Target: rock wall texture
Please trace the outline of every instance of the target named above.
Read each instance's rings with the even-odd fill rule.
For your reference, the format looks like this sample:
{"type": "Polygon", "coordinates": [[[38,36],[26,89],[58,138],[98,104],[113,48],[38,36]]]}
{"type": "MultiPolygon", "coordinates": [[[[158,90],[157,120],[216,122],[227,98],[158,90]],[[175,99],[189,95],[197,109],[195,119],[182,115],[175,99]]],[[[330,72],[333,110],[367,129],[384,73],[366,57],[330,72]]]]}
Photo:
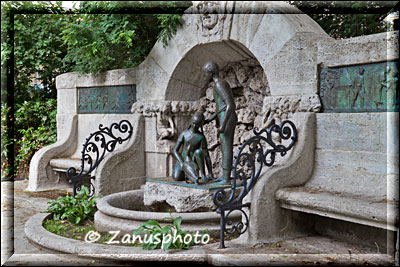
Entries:
{"type": "MultiPolygon", "coordinates": [[[[264,97],[270,95],[267,78],[262,68],[257,60],[252,59],[242,61],[229,64],[225,68],[220,71],[220,76],[226,80],[232,89],[236,106],[236,112],[238,116],[238,123],[235,130],[234,147],[234,153],[242,142],[251,136],[255,123],[256,116],[261,116],[263,105],[263,101],[264,97]]],[[[221,156],[220,142],[217,131],[216,120],[204,126],[203,130],[207,139],[215,177],[220,176],[221,156]]],[[[206,95],[200,99],[199,104],[205,111],[206,119],[216,112],[216,106],[213,95],[213,81],[206,91],[206,95]]]]}

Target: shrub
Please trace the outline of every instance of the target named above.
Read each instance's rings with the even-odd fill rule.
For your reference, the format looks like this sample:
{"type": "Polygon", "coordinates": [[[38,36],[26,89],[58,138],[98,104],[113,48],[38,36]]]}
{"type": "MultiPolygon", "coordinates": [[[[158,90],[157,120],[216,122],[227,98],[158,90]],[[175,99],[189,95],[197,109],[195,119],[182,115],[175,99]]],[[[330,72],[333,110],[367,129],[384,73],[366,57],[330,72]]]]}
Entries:
{"type": "Polygon", "coordinates": [[[144,234],[149,238],[147,242],[145,236],[145,242],[141,243],[142,248],[147,250],[160,249],[167,250],[168,248],[181,249],[190,249],[191,246],[195,244],[192,238],[190,243],[181,242],[184,240],[185,236],[190,234],[180,228],[182,217],[173,218],[171,214],[171,218],[164,218],[164,220],[172,220],[173,224],[171,225],[166,225],[163,227],[161,227],[160,223],[154,220],[150,220],[146,222],[145,221],[133,235],[138,235],[144,231],[144,234]],[[162,240],[166,235],[170,235],[169,243],[162,240]],[[156,236],[160,236],[159,240],[157,240],[156,236]],[[175,237],[181,237],[179,238],[173,238],[175,237]]]}
{"type": "Polygon", "coordinates": [[[96,204],[95,200],[100,196],[89,198],[89,190],[86,186],[82,186],[80,191],[75,197],[67,195],[64,197],[60,197],[50,202],[48,208],[44,211],[52,214],[54,220],[62,220],[67,219],[70,223],[78,224],[85,220],[94,220],[94,214],[97,210],[96,204]]]}

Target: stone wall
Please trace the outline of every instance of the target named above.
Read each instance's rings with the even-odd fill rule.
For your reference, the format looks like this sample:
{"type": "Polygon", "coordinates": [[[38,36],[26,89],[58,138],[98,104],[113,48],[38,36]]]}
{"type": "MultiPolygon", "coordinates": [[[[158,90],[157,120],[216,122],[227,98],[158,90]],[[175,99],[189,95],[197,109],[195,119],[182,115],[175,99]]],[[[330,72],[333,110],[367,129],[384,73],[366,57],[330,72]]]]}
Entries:
{"type": "Polygon", "coordinates": [[[63,159],[77,161],[80,167],[82,146],[91,133],[98,131],[100,123],[107,127],[124,119],[130,121],[133,127],[133,134],[131,140],[124,146],[117,145],[116,150],[112,153],[107,153],[107,159],[100,164],[92,175],[96,175],[96,194],[105,194],[139,188],[144,182],[145,171],[144,173],[143,130],[142,118],[130,112],[123,114],[102,113],[92,114],[81,114],[79,107],[79,92],[87,88],[102,87],[114,87],[115,91],[121,86],[134,86],[136,82],[136,69],[122,69],[108,71],[96,76],[92,75],[78,75],[78,73],[67,73],[56,77],[57,95],[58,100],[57,107],[57,142],[38,151],[31,160],[28,191],[36,191],[70,187],[64,172],[55,172],[49,162],[53,159],[63,159]]]}
{"type": "MultiPolygon", "coordinates": [[[[107,123],[123,117],[134,121],[135,133],[128,147],[115,152],[96,173],[100,175],[98,185],[107,194],[139,187],[145,177],[171,176],[175,161],[171,153],[178,134],[189,125],[190,116],[202,106],[206,108],[206,118],[216,110],[211,88],[205,91],[200,88],[201,68],[206,61],[214,61],[219,65],[222,77],[226,79],[233,90],[239,121],[235,135],[235,148],[251,135],[251,128],[264,128],[287,119],[293,119],[299,129],[299,143],[281,165],[270,168],[263,173],[249,197],[252,203],[249,211],[251,224],[245,240],[251,243],[269,241],[284,236],[290,215],[282,211],[274,197],[276,190],[285,186],[305,184],[311,177],[314,166],[314,151],[319,162],[329,163],[333,158],[324,158],[325,152],[331,150],[340,155],[336,162],[346,159],[350,167],[361,168],[359,174],[370,170],[368,163],[379,162],[377,171],[383,171],[383,161],[386,154],[390,172],[387,188],[398,182],[398,167],[393,163],[398,157],[398,144],[392,136],[398,136],[398,115],[376,114],[348,114],[332,115],[320,114],[321,102],[319,97],[320,69],[393,60],[398,59],[398,33],[385,33],[342,40],[335,40],[329,37],[316,22],[290,5],[280,2],[249,2],[232,1],[216,3],[216,8],[221,10],[220,14],[214,14],[215,24],[208,24],[199,12],[203,7],[197,1],[183,17],[183,25],[165,48],[161,43],[157,43],[141,66],[131,69],[109,71],[97,76],[88,75],[80,77],[74,72],[57,76],[58,104],[57,124],[58,130],[58,143],[40,150],[32,159],[29,190],[42,190],[64,186],[48,164],[52,158],[75,157],[79,154],[80,146],[86,136],[97,127],[99,120],[105,119],[107,123]],[[135,86],[137,101],[132,107],[131,113],[117,116],[78,114],[78,92],[81,87],[129,85],[135,86]],[[365,153],[372,155],[369,160],[364,160],[365,153]],[[90,123],[94,117],[97,123],[90,123]],[[244,12],[245,7],[252,7],[244,12]]],[[[215,123],[204,127],[211,152],[215,174],[218,176],[220,153],[215,123]]],[[[388,197],[396,200],[398,191],[388,189],[388,197]]],[[[350,184],[349,189],[357,187],[348,177],[341,182],[350,184]]],[[[383,183],[378,192],[383,195],[385,187],[383,183]]],[[[336,173],[341,175],[346,168],[336,173]]]]}
{"type": "MultiPolygon", "coordinates": [[[[276,189],[289,186],[300,186],[306,184],[317,190],[323,190],[339,194],[360,196],[371,200],[387,201],[391,203],[399,199],[398,185],[399,179],[399,167],[393,162],[398,162],[398,153],[399,117],[398,112],[350,113],[318,113],[321,109],[321,103],[318,95],[286,96],[284,92],[277,97],[271,89],[272,97],[264,98],[264,115],[267,119],[271,110],[276,110],[280,117],[286,118],[292,116],[292,107],[298,106],[294,118],[304,110],[316,112],[314,146],[311,151],[306,150],[302,152],[294,151],[292,157],[300,153],[300,158],[310,157],[311,162],[303,163],[300,169],[291,164],[291,159],[282,166],[273,167],[267,170],[255,186],[249,198],[252,204],[249,213],[252,219],[249,232],[243,239],[246,242],[254,243],[271,241],[286,237],[291,237],[301,234],[300,225],[294,223],[293,213],[289,210],[281,209],[274,196],[276,189]],[[281,173],[281,169],[287,167],[285,175],[281,173]],[[303,101],[307,104],[305,108],[302,104],[303,101]]],[[[370,64],[398,59],[398,32],[390,32],[341,40],[319,40],[316,45],[317,49],[314,64],[322,68],[353,66],[359,64],[370,64]]],[[[317,76],[319,84],[323,77],[317,76]]],[[[388,233],[388,243],[392,233],[388,233]]],[[[378,72],[374,78],[378,79],[378,72]]],[[[306,137],[299,137],[299,141],[306,137]]]]}

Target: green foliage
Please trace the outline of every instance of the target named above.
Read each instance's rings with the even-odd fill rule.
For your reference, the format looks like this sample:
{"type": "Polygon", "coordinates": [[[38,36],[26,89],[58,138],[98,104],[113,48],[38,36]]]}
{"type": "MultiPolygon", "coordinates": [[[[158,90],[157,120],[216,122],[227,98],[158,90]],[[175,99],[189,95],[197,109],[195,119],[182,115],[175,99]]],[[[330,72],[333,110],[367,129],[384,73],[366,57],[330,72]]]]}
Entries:
{"type": "Polygon", "coordinates": [[[47,230],[51,232],[59,235],[68,229],[67,225],[63,224],[62,221],[58,220],[51,219],[53,220],[45,220],[43,223],[43,227],[47,230]]]}
{"type": "Polygon", "coordinates": [[[17,131],[21,137],[15,140],[18,149],[15,160],[15,163],[17,170],[24,164],[28,166],[31,158],[35,152],[42,147],[56,142],[57,137],[56,128],[56,122],[57,104],[55,99],[50,99],[44,102],[38,101],[25,101],[22,105],[18,105],[18,108],[15,113],[15,124],[17,131]]]}
{"type": "MultiPolygon", "coordinates": [[[[43,227],[48,231],[61,236],[77,240],[83,240],[88,232],[92,231],[96,231],[93,221],[86,221],[77,225],[65,220],[60,220],[48,219],[43,221],[43,227]]],[[[104,233],[101,237],[96,243],[101,243],[106,241],[111,238],[109,234],[104,233]]]]}
{"type": "MultiPolygon", "coordinates": [[[[42,147],[54,143],[57,137],[56,130],[56,123],[57,103],[55,99],[49,99],[45,101],[25,101],[21,104],[16,104],[17,108],[14,115],[16,134],[14,138],[10,138],[6,135],[2,134],[1,151],[2,160],[7,157],[7,145],[14,141],[15,147],[15,172],[19,171],[23,172],[28,169],[30,160],[34,153],[42,147]]],[[[7,130],[5,121],[6,117],[7,109],[6,105],[1,105],[1,130],[3,134],[7,130]]],[[[2,178],[7,177],[9,166],[6,165],[6,161],[2,161],[2,178]]]]}
{"type": "Polygon", "coordinates": [[[338,39],[347,38],[383,32],[389,30],[384,20],[384,19],[395,5],[396,1],[286,1],[296,6],[302,11],[310,16],[332,37],[338,39]]]}
{"type": "Polygon", "coordinates": [[[67,48],[62,46],[64,41],[59,31],[74,20],[73,15],[59,14],[42,14],[33,12],[51,12],[58,13],[63,11],[61,2],[27,2],[11,1],[2,3],[2,37],[7,36],[7,30],[11,27],[14,31],[14,46],[5,40],[2,39],[1,63],[4,68],[13,48],[14,50],[14,89],[15,103],[19,104],[28,99],[36,100],[46,98],[56,98],[55,77],[66,72],[71,71],[71,66],[62,60],[67,55],[67,48]],[[19,11],[13,15],[14,23],[12,24],[10,20],[10,13],[19,11]],[[42,87],[33,86],[40,83],[42,87]]]}
{"type": "Polygon", "coordinates": [[[147,242],[143,242],[141,245],[143,249],[151,250],[163,248],[161,249],[166,250],[170,248],[177,249],[190,249],[191,246],[194,245],[194,240],[187,244],[183,242],[185,236],[190,234],[180,228],[182,220],[182,217],[173,218],[171,214],[171,218],[164,218],[165,221],[172,220],[173,224],[172,225],[168,224],[163,227],[161,227],[160,223],[154,220],[150,220],[146,222],[145,221],[133,235],[138,235],[144,231],[144,234],[151,238],[147,242]],[[169,234],[172,238],[169,239],[169,242],[163,243],[163,237],[169,234]],[[160,240],[156,240],[157,234],[160,238],[160,240]],[[182,237],[180,238],[174,238],[174,234],[177,237],[182,237]]]}
{"type": "Polygon", "coordinates": [[[55,109],[42,110],[39,101],[46,104],[49,99],[56,99],[55,77],[61,74],[72,71],[97,74],[105,70],[132,67],[140,64],[158,39],[165,45],[180,25],[181,14],[192,2],[168,1],[151,2],[131,1],[82,1],[80,9],[73,9],[67,14],[63,8],[61,1],[1,1],[2,22],[1,27],[1,59],[2,73],[1,92],[2,96],[1,117],[1,128],[2,132],[1,143],[2,177],[8,177],[10,166],[7,156],[7,144],[15,143],[15,169],[21,171],[20,164],[28,165],[31,157],[39,148],[56,140],[55,109]],[[4,101],[7,93],[7,81],[10,77],[14,79],[14,98],[15,122],[14,133],[8,134],[6,117],[11,111],[4,101]],[[12,72],[7,72],[12,65],[12,72]]]}
{"type": "Polygon", "coordinates": [[[64,197],[60,197],[50,202],[48,207],[45,212],[51,213],[54,220],[62,220],[66,219],[70,222],[74,224],[78,224],[86,220],[93,220],[94,214],[97,210],[96,204],[95,200],[100,196],[89,198],[89,190],[86,186],[82,186],[78,194],[74,197],[68,195],[64,197]]]}
{"type": "MultiPolygon", "coordinates": [[[[144,10],[149,7],[149,3],[145,2],[139,4],[137,1],[130,1],[126,2],[116,1],[92,1],[90,2],[83,2],[81,12],[87,12],[88,14],[77,15],[76,19],[63,28],[61,35],[68,50],[67,55],[63,61],[74,66],[73,70],[82,73],[91,73],[96,74],[110,69],[129,68],[139,65],[146,57],[158,39],[165,45],[181,25],[181,14],[141,14],[137,12],[144,10]],[[119,13],[130,9],[134,14],[119,13]],[[100,11],[107,14],[91,14],[96,11],[100,11]],[[111,14],[117,12],[119,14],[111,14]]],[[[169,8],[176,6],[175,2],[170,2],[169,8]]]]}

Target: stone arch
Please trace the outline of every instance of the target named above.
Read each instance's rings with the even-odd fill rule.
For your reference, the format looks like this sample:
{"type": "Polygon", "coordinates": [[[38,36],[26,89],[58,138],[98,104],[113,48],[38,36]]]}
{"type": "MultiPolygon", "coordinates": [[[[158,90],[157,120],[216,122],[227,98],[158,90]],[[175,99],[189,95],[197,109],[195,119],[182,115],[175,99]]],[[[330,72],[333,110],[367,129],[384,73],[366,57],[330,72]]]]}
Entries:
{"type": "Polygon", "coordinates": [[[317,75],[317,41],[329,37],[315,21],[305,14],[300,14],[299,10],[288,4],[277,2],[246,2],[246,7],[239,1],[232,2],[227,1],[224,12],[241,11],[242,14],[229,13],[214,27],[220,27],[219,31],[213,30],[209,34],[205,34],[201,24],[200,14],[195,14],[195,7],[190,8],[183,17],[183,25],[165,48],[160,42],[154,46],[147,59],[142,64],[137,72],[138,98],[145,100],[185,100],[190,101],[197,100],[204,92],[199,91],[198,81],[202,64],[208,60],[215,60],[222,68],[228,63],[250,58],[254,58],[258,60],[268,78],[272,95],[314,94],[318,92],[317,75]],[[244,8],[249,14],[243,14],[244,8]]]}
{"type": "Polygon", "coordinates": [[[165,100],[175,100],[194,101],[205,95],[205,91],[200,88],[201,80],[201,69],[204,63],[208,61],[212,61],[216,62],[222,71],[229,63],[239,62],[251,59],[255,59],[255,57],[248,49],[238,42],[233,40],[229,40],[225,41],[222,41],[196,45],[180,60],[173,72],[167,86],[165,93],[165,100]]]}

